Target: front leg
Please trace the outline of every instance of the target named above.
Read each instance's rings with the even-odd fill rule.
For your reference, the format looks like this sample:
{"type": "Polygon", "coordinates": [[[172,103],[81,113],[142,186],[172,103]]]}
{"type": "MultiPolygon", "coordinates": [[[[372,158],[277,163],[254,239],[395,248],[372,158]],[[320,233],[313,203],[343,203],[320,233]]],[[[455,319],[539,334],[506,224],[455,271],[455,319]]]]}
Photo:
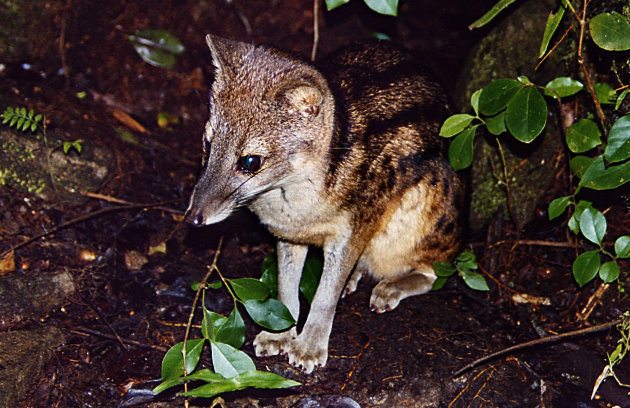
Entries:
{"type": "Polygon", "coordinates": [[[324,267],[320,283],[314,297],[308,317],[302,332],[296,337],[283,346],[283,350],[288,356],[290,364],[303,369],[307,373],[311,373],[316,366],[325,366],[327,360],[329,339],[337,303],[346,281],[359,255],[359,247],[347,241],[334,242],[324,247],[324,267]]]}
{"type": "MultiPolygon", "coordinates": [[[[299,315],[299,286],[302,272],[305,260],[308,250],[308,245],[302,245],[294,244],[284,241],[278,241],[277,247],[278,265],[278,299],[288,308],[297,323],[299,315]]],[[[254,347],[257,356],[272,355],[276,355],[283,352],[286,348],[288,343],[292,342],[297,336],[296,328],[294,327],[282,333],[271,333],[264,331],[260,332],[256,337],[254,341],[254,347]]]]}

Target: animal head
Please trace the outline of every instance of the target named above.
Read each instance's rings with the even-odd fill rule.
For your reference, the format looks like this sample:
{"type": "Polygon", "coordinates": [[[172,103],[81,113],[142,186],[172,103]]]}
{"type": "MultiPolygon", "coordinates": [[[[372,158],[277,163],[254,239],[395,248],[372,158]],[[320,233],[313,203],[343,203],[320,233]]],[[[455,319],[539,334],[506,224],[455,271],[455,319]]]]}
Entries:
{"type": "Polygon", "coordinates": [[[186,220],[197,226],[213,224],[227,218],[235,208],[246,204],[267,192],[288,183],[303,166],[315,157],[324,155],[331,137],[334,103],[325,80],[319,72],[307,64],[278,51],[208,35],[206,39],[211,52],[216,75],[209,97],[209,116],[203,137],[203,172],[192,194],[186,220]]]}

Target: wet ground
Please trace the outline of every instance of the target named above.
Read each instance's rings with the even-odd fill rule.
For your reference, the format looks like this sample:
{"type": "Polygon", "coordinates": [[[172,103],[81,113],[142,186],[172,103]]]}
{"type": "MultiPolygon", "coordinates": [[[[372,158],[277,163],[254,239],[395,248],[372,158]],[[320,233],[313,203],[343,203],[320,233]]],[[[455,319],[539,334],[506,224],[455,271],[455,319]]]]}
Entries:
{"type": "MultiPolygon", "coordinates": [[[[261,262],[275,244],[250,213],[242,212],[218,226],[194,230],[181,219],[198,172],[208,87],[213,75],[204,39],[206,32],[259,43],[268,43],[308,56],[312,49],[313,17],[312,2],[248,1],[166,2],[158,8],[151,2],[110,2],[105,7],[79,1],[51,11],[53,29],[49,41],[57,41],[62,29],[67,43],[53,61],[34,54],[27,69],[19,62],[7,64],[1,75],[0,91],[6,104],[26,106],[47,115],[47,130],[63,140],[82,139],[84,144],[101,146],[113,152],[109,176],[96,192],[79,202],[45,201],[10,188],[0,189],[0,252],[78,217],[87,217],[16,250],[10,257],[16,267],[1,269],[0,279],[22,279],[25,299],[37,297],[37,278],[54,276],[64,289],[48,295],[51,305],[28,301],[31,312],[9,315],[7,304],[0,328],[4,334],[30,332],[47,339],[48,356],[40,361],[38,378],[27,381],[19,406],[50,407],[184,406],[184,399],[172,393],[146,398],[140,390],[154,388],[164,352],[183,337],[194,294],[189,284],[202,278],[217,249],[220,237],[224,238],[218,265],[226,277],[259,277],[261,262]],[[168,28],[187,48],[173,69],[154,68],[141,60],[125,38],[140,28],[168,28]],[[159,112],[167,112],[180,120],[161,128],[157,122],[159,112]],[[68,75],[58,72],[65,65],[68,75]]],[[[519,233],[499,215],[470,236],[468,246],[474,250],[491,289],[488,293],[471,291],[461,281],[452,279],[443,290],[406,300],[393,312],[378,316],[368,310],[370,282],[362,281],[356,294],[340,301],[330,342],[328,365],[308,377],[291,368],[282,358],[253,359],[258,369],[268,369],[304,384],[293,390],[248,390],[223,395],[224,406],[276,407],[303,406],[351,406],[341,398],[350,397],[364,407],[585,407],[630,406],[627,391],[606,380],[595,400],[590,400],[591,389],[620,337],[614,328],[497,358],[454,378],[453,373],[476,358],[521,342],[615,320],[630,304],[622,283],[627,280],[628,262],[622,263],[621,283],[603,287],[597,280],[579,289],[570,274],[576,248],[556,244],[573,241],[566,233],[565,220],[549,223],[542,207],[534,221],[519,233]],[[547,301],[515,301],[517,292],[547,301]]],[[[376,31],[398,38],[423,57],[450,92],[476,34],[471,34],[465,27],[492,3],[456,1],[442,8],[429,1],[405,5],[397,20],[367,12],[357,0],[332,13],[320,12],[320,54],[376,31]]],[[[621,201],[612,201],[608,207],[609,237],[627,234],[630,227],[628,212],[621,201]]],[[[219,290],[206,304],[217,313],[230,313],[231,300],[219,290]]],[[[560,195],[565,175],[560,167],[556,183],[543,198],[543,204],[560,195]]],[[[258,329],[249,320],[244,351],[253,357],[251,342],[258,329]]],[[[616,371],[620,379],[630,383],[629,363],[625,361],[616,371]]],[[[210,406],[211,400],[197,400],[192,405],[210,406]]]]}

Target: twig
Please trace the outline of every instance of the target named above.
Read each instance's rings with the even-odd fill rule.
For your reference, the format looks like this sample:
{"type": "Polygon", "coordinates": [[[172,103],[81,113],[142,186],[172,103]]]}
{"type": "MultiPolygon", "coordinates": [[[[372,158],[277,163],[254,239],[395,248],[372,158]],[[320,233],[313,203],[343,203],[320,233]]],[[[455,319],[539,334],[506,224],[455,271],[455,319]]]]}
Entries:
{"type": "Polygon", "coordinates": [[[506,193],[507,205],[510,216],[514,224],[517,228],[517,232],[519,229],[519,225],[516,217],[512,209],[511,200],[511,196],[508,179],[507,168],[504,152],[500,143],[498,137],[495,137],[498,146],[502,163],[505,182],[506,193]]]}
{"type": "MultiPolygon", "coordinates": [[[[221,236],[214,256],[212,264],[208,267],[208,271],[200,283],[195,294],[190,315],[186,326],[186,330],[183,343],[182,350],[184,373],[184,377],[187,376],[186,349],[186,344],[189,336],[196,307],[200,294],[213,271],[218,270],[217,263],[221,250],[223,240],[223,236],[221,236]]],[[[184,392],[188,392],[187,381],[184,384],[184,392]]],[[[188,398],[185,401],[185,406],[188,407],[188,398]]]]}
{"type": "Polygon", "coordinates": [[[104,208],[78,217],[63,223],[54,227],[49,230],[32,237],[21,243],[13,246],[0,254],[0,258],[4,258],[8,254],[13,251],[23,247],[41,238],[45,237],[70,226],[110,212],[121,211],[139,208],[151,208],[160,207],[164,205],[170,204],[184,200],[185,199],[176,199],[174,200],[170,200],[154,203],[132,203],[117,207],[104,208]]]}
{"type": "Polygon", "coordinates": [[[119,338],[121,337],[105,333],[95,330],[83,327],[79,327],[69,331],[81,335],[89,334],[87,335],[93,335],[113,340],[118,340],[130,345],[137,346],[137,347],[153,349],[162,352],[166,352],[167,348],[137,341],[136,340],[119,338]]]}
{"type": "Polygon", "coordinates": [[[465,366],[453,374],[453,377],[457,377],[468,370],[489,360],[517,351],[527,348],[540,345],[558,342],[570,338],[594,333],[608,329],[620,323],[622,319],[619,319],[614,321],[565,333],[542,338],[518,344],[488,355],[474,361],[465,366]]]}
{"type": "Polygon", "coordinates": [[[314,29],[313,38],[313,43],[311,55],[311,61],[314,62],[316,58],[317,51],[319,39],[319,27],[318,29],[319,24],[318,20],[319,10],[319,0],[313,0],[313,31],[314,29]]]}

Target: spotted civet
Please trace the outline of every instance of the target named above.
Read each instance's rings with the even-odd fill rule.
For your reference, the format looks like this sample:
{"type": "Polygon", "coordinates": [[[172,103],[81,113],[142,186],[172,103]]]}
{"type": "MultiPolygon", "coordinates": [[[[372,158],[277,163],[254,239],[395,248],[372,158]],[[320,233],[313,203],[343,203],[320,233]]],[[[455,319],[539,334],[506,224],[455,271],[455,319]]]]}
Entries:
{"type": "Polygon", "coordinates": [[[463,199],[462,184],[444,156],[444,148],[437,131],[447,111],[443,90],[424,76],[409,53],[391,43],[376,41],[348,46],[325,59],[318,67],[276,50],[208,35],[207,39],[216,73],[210,94],[209,116],[203,137],[205,166],[191,198],[186,218],[197,227],[224,221],[238,206],[247,206],[279,240],[277,247],[279,267],[278,296],[297,320],[299,313],[299,283],[309,244],[324,248],[324,271],[301,334],[295,328],[279,333],[261,332],[253,342],[257,356],[286,353],[290,363],[308,372],[326,363],[329,337],[339,296],[354,292],[362,275],[367,274],[379,281],[371,293],[371,309],[379,313],[394,309],[403,298],[428,292],[436,278],[431,262],[450,260],[456,253],[461,232],[460,209],[463,199]]]}

